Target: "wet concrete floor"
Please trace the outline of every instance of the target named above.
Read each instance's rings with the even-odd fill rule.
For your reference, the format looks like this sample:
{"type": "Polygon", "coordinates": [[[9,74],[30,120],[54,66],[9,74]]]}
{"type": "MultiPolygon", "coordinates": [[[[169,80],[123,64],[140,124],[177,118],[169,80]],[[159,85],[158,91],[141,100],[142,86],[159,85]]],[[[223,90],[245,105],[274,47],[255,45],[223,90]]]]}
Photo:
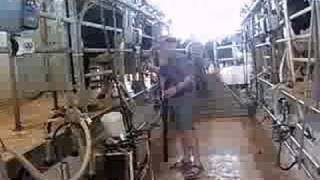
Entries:
{"type": "MultiPolygon", "coordinates": [[[[199,123],[198,127],[200,134],[200,147],[201,159],[206,170],[199,179],[222,180],[302,180],[307,179],[301,172],[296,169],[286,172],[280,170],[276,165],[275,155],[276,153],[272,145],[272,143],[267,131],[261,127],[261,124],[256,123],[256,120],[252,120],[242,117],[240,118],[225,118],[204,120],[199,123]]],[[[159,180],[180,180],[184,179],[180,172],[169,169],[170,164],[175,161],[174,140],[174,132],[172,131],[169,136],[170,138],[170,158],[169,163],[160,163],[160,167],[155,168],[159,180]]]]}

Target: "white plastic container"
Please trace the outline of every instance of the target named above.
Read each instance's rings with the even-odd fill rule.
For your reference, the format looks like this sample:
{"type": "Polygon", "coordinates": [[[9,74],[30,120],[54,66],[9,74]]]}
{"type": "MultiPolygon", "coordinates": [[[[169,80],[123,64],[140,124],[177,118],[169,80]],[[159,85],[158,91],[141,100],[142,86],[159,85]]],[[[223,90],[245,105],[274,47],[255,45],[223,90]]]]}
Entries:
{"type": "Polygon", "coordinates": [[[119,112],[111,112],[109,113],[104,115],[101,119],[102,125],[103,123],[105,133],[107,137],[120,137],[125,134],[125,128],[123,123],[123,119],[121,113],[119,112]]]}

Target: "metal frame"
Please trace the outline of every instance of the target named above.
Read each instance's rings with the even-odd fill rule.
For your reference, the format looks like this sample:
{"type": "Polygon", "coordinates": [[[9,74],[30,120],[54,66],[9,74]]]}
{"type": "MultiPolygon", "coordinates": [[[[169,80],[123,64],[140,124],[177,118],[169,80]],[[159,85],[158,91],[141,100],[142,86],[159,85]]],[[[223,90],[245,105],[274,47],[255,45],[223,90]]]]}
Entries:
{"type": "MultiPolygon", "coordinates": [[[[124,35],[128,27],[117,28],[115,23],[111,26],[106,26],[104,23],[100,24],[84,21],[82,13],[78,13],[75,7],[79,1],[75,0],[65,0],[69,6],[65,8],[67,12],[65,17],[57,17],[56,15],[45,12],[41,12],[41,18],[46,20],[61,21],[64,25],[64,31],[71,37],[69,42],[67,44],[63,44],[64,47],[52,47],[46,46],[35,50],[35,53],[44,54],[59,53],[68,55],[66,59],[80,64],[79,68],[72,67],[73,71],[72,74],[77,74],[78,78],[76,82],[70,82],[76,89],[80,90],[79,97],[83,111],[86,111],[86,103],[88,100],[84,80],[89,77],[96,76],[103,76],[116,72],[108,70],[96,73],[90,73],[86,74],[84,73],[83,58],[84,53],[104,53],[109,52],[121,55],[123,53],[133,53],[140,54],[136,57],[141,58],[142,54],[150,52],[150,50],[142,50],[137,52],[133,49],[125,49],[117,46],[114,48],[104,48],[100,49],[92,48],[86,48],[82,47],[83,43],[81,35],[81,30],[83,26],[103,30],[104,32],[108,31],[112,31],[116,34],[124,35]]],[[[118,0],[114,1],[110,0],[89,0],[97,5],[101,2],[106,4],[111,3],[112,5],[111,9],[113,12],[112,18],[115,19],[115,8],[122,10],[124,20],[128,15],[128,10],[135,13],[140,15],[134,18],[143,18],[151,21],[151,25],[159,23],[165,28],[169,28],[169,25],[162,20],[161,12],[158,11],[149,4],[133,4],[123,0],[118,0]]],[[[20,117],[19,107],[19,103],[17,100],[14,104],[15,110],[15,124],[17,130],[21,130],[23,127],[20,117]]],[[[157,42],[159,34],[147,35],[144,31],[141,37],[149,39],[154,42],[157,42]]],[[[92,116],[93,119],[99,118],[112,109],[108,108],[100,112],[97,113],[92,116]]],[[[53,97],[54,106],[58,108],[58,100],[56,92],[53,97]]],[[[9,48],[2,48],[0,53],[11,53],[9,48]]],[[[148,141],[147,148],[150,148],[150,137],[148,137],[148,141]]],[[[134,96],[142,95],[147,91],[145,90],[134,96]]],[[[13,75],[10,76],[14,79],[10,80],[15,85],[15,79],[13,75]]],[[[90,166],[89,173],[93,173],[92,170],[94,168],[90,166]]],[[[105,6],[101,7],[110,10],[109,6],[105,6]]],[[[18,96],[14,94],[14,98],[18,100],[18,96]]],[[[147,168],[151,168],[151,164],[147,164],[147,168]]],[[[14,64],[11,64],[12,68],[16,68],[14,64]]],[[[16,88],[12,89],[17,94],[16,88]]],[[[132,168],[129,172],[133,173],[132,168]]],[[[49,125],[51,123],[49,119],[48,121],[49,125]]],[[[10,72],[15,73],[15,70],[10,72]]],[[[47,140],[50,141],[50,136],[47,140]]]]}
{"type": "MultiPolygon", "coordinates": [[[[81,28],[82,26],[89,27],[106,31],[112,31],[118,33],[123,33],[125,29],[116,28],[116,24],[113,26],[106,26],[103,24],[98,24],[82,20],[82,13],[86,12],[88,9],[80,13],[80,18],[78,12],[76,12],[76,8],[77,1],[73,0],[66,0],[69,4],[69,9],[68,9],[70,16],[64,17],[58,17],[54,14],[52,14],[45,12],[41,12],[41,18],[48,19],[46,20],[60,21],[65,24],[68,24],[72,29],[65,28],[65,30],[68,34],[72,34],[71,37],[72,37],[71,42],[72,40],[71,48],[63,47],[44,47],[40,49],[36,49],[34,53],[45,54],[57,53],[66,54],[70,54],[70,58],[71,58],[81,64],[83,60],[83,53],[106,53],[104,52],[128,53],[133,52],[133,49],[109,49],[111,48],[104,49],[82,48],[81,28]]],[[[98,6],[100,2],[112,4],[112,5],[120,8],[121,10],[134,12],[141,15],[145,18],[150,20],[156,23],[160,23],[164,26],[168,28],[169,25],[165,23],[160,15],[161,13],[154,8],[148,4],[133,4],[123,0],[112,1],[108,0],[91,0],[86,3],[94,2],[98,6]]],[[[74,73],[78,75],[78,81],[77,83],[80,90],[80,103],[83,108],[86,109],[86,102],[87,100],[84,86],[84,81],[85,77],[90,76],[90,74],[84,74],[83,66],[80,66],[79,69],[73,69],[74,73]]],[[[19,102],[14,100],[15,112],[15,122],[17,130],[21,130],[22,126],[20,114],[19,109],[19,102]]],[[[158,37],[153,37],[143,33],[142,36],[151,40],[156,41],[158,37]]],[[[5,49],[0,53],[8,53],[9,49],[5,49]]],[[[12,93],[14,99],[18,99],[16,93],[12,93]]],[[[127,14],[123,12],[123,16],[126,16],[127,14]]],[[[107,6],[103,6],[103,8],[108,8],[107,6]]],[[[14,82],[13,78],[11,81],[14,82]]],[[[12,90],[15,92],[17,90],[12,90]]],[[[87,6],[83,7],[87,8],[87,6]]],[[[111,8],[111,10],[115,8],[111,8]]]]}
{"type": "MultiPolygon", "coordinates": [[[[307,7],[291,15],[288,14],[288,0],[256,0],[252,5],[248,12],[244,17],[242,24],[243,40],[243,48],[245,56],[245,62],[248,62],[249,58],[253,60],[255,71],[252,75],[256,77],[250,80],[252,83],[248,89],[261,107],[275,122],[279,123],[279,121],[266,106],[263,105],[263,91],[275,88],[279,83],[277,77],[280,73],[277,68],[282,56],[285,56],[290,79],[292,86],[296,86],[296,71],[295,66],[306,62],[307,70],[307,75],[305,79],[306,85],[310,78],[308,77],[311,71],[308,71],[310,64],[318,63],[320,51],[319,47],[313,47],[315,55],[311,56],[311,46],[307,47],[310,50],[307,58],[294,57],[293,47],[293,43],[298,42],[307,42],[315,44],[319,43],[319,39],[315,38],[320,36],[319,26],[320,24],[320,16],[319,11],[320,5],[319,1],[310,1],[314,6],[307,7]],[[318,27],[314,29],[311,29],[311,33],[307,34],[297,35],[293,34],[291,28],[291,21],[307,13],[314,14],[314,18],[310,20],[311,28],[318,27]],[[271,26],[272,7],[271,3],[277,4],[276,11],[278,16],[277,21],[277,27],[271,27],[270,32],[260,32],[257,26],[260,18],[265,18],[271,26]],[[282,6],[283,19],[280,18],[280,6],[282,6]],[[281,54],[277,56],[278,52],[287,52],[287,54],[281,54]],[[269,69],[272,69],[265,73],[262,69],[269,69]],[[262,13],[263,8],[267,9],[267,12],[262,13]],[[283,33],[283,38],[278,36],[283,33]],[[262,38],[266,42],[260,42],[262,38]],[[283,51],[283,48],[287,48],[287,51],[283,51]],[[264,55],[266,51],[269,55],[264,55]]],[[[296,157],[300,168],[302,168],[311,179],[318,179],[320,176],[320,168],[318,160],[310,153],[304,142],[306,141],[303,135],[299,139],[291,136],[285,144],[293,156],[296,157]]],[[[280,93],[286,97],[292,102],[299,105],[304,109],[304,113],[309,112],[320,114],[320,109],[311,105],[309,98],[299,99],[293,94],[285,90],[280,90],[280,93]]],[[[302,133],[305,131],[305,119],[300,119],[301,123],[297,123],[296,126],[302,133]]],[[[305,91],[310,91],[308,85],[305,91]]]]}
{"type": "MultiPolygon", "coordinates": [[[[236,52],[240,50],[238,48],[242,46],[236,42],[232,39],[230,40],[231,44],[229,45],[218,45],[218,43],[216,42],[214,42],[214,46],[213,47],[215,61],[218,65],[219,64],[222,62],[228,62],[238,60],[240,61],[239,56],[238,58],[236,52]],[[231,49],[232,53],[232,57],[230,58],[220,58],[218,57],[219,53],[219,51],[225,50],[226,49],[231,49]]],[[[236,36],[239,34],[237,33],[233,35],[236,36]]]]}

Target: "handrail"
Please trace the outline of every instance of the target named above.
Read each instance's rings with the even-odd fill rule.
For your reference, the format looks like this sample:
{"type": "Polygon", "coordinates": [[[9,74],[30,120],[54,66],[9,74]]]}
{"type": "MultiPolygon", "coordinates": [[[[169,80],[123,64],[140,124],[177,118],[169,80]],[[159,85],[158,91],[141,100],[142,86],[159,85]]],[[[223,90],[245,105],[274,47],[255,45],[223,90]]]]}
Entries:
{"type": "MultiPolygon", "coordinates": [[[[103,25],[90,22],[85,21],[81,21],[80,24],[83,26],[99,29],[112,31],[121,32],[122,32],[122,29],[118,28],[116,28],[109,26],[103,26],[103,25]]],[[[52,20],[58,20],[58,16],[57,18],[55,15],[44,12],[41,12],[40,14],[42,18],[46,18],[52,20]]],[[[61,21],[65,23],[74,23],[77,21],[73,18],[61,17],[61,21]]]]}
{"type": "MultiPolygon", "coordinates": [[[[305,106],[305,102],[299,98],[282,89],[283,90],[280,90],[281,93],[286,96],[292,100],[297,102],[298,103],[303,106],[305,106]]],[[[275,85],[262,78],[258,77],[258,80],[264,83],[272,88],[276,86],[275,85]]],[[[313,106],[307,106],[309,109],[316,113],[320,114],[320,110],[317,108],[313,106]]]]}
{"type": "Polygon", "coordinates": [[[299,17],[309,12],[311,12],[312,9],[311,6],[309,6],[293,14],[289,17],[291,19],[289,20],[294,20],[294,19],[299,17]]]}
{"type": "MultiPolygon", "coordinates": [[[[314,166],[319,170],[320,166],[318,162],[304,149],[306,148],[303,148],[303,153],[314,166]]],[[[278,124],[281,124],[278,120],[271,112],[267,107],[263,106],[264,111],[278,124]]],[[[295,138],[291,135],[290,134],[290,139],[295,145],[295,147],[296,145],[299,149],[301,146],[295,138]]]]}
{"type": "MultiPolygon", "coordinates": [[[[99,118],[105,114],[111,112],[115,109],[119,108],[121,106],[116,106],[114,107],[108,107],[103,110],[100,112],[90,117],[93,120],[95,120],[99,118]]],[[[157,85],[155,85],[150,88],[149,89],[145,89],[135,94],[130,98],[128,98],[125,100],[134,99],[140,96],[146,92],[151,90],[155,90],[153,89],[160,87],[157,85]]]]}

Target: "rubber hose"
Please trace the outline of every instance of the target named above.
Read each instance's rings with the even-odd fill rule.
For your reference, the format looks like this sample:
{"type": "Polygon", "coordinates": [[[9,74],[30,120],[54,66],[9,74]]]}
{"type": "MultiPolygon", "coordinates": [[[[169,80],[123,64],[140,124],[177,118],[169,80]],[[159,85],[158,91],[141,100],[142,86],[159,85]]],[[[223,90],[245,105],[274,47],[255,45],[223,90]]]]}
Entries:
{"type": "MultiPolygon", "coordinates": [[[[86,147],[85,152],[83,157],[83,161],[79,171],[71,178],[69,179],[72,180],[77,180],[81,178],[85,172],[89,163],[91,158],[92,144],[92,140],[90,130],[88,127],[87,123],[83,120],[81,120],[79,124],[85,135],[86,143],[86,147]]],[[[63,125],[65,126],[69,124],[70,123],[67,123],[63,125]]],[[[59,129],[64,128],[61,125],[59,129]]],[[[57,131],[54,133],[57,134],[57,131]]]]}
{"type": "MultiPolygon", "coordinates": [[[[57,127],[52,136],[52,140],[54,144],[54,152],[57,159],[57,160],[61,160],[60,156],[59,158],[57,147],[55,143],[56,141],[58,132],[65,127],[69,125],[79,126],[77,127],[80,129],[82,129],[80,125],[79,124],[79,123],[70,122],[66,122],[57,127]]],[[[80,142],[80,146],[79,150],[80,149],[83,147],[84,147],[81,140],[81,136],[80,138],[78,138],[81,143],[80,142]]]]}
{"type": "Polygon", "coordinates": [[[37,169],[22,155],[21,155],[10,149],[6,149],[6,153],[7,152],[14,156],[23,166],[33,177],[34,178],[38,180],[50,180],[45,176],[37,169]]]}
{"type": "MultiPolygon", "coordinates": [[[[87,124],[84,120],[81,120],[79,124],[83,130],[83,131],[85,135],[86,143],[86,150],[84,155],[84,159],[81,166],[79,171],[71,178],[68,180],[78,180],[83,176],[86,171],[88,165],[90,161],[91,157],[92,140],[91,135],[89,128],[87,124]]],[[[45,176],[37,169],[22,155],[18,154],[12,150],[10,149],[6,149],[6,151],[14,156],[29,172],[35,179],[40,180],[50,180],[45,176]]]]}

